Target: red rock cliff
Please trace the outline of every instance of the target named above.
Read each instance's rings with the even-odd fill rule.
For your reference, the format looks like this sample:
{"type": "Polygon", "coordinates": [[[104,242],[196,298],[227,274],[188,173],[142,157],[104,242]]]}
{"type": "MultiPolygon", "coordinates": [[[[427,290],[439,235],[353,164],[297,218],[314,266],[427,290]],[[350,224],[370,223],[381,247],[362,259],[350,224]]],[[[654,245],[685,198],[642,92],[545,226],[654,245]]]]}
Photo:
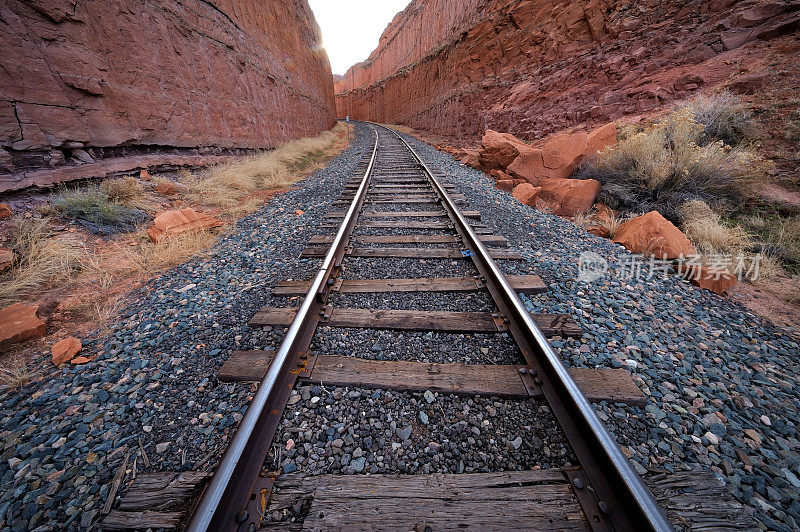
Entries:
{"type": "Polygon", "coordinates": [[[406,10],[396,16],[367,61],[353,66],[336,85],[338,116],[404,124],[439,134],[475,140],[488,128],[509,132],[528,141],[576,125],[594,126],[630,114],[639,114],[690,96],[699,89],[734,78],[763,63],[763,50],[773,38],[798,31],[800,3],[788,2],[679,0],[674,2],[613,0],[413,0],[406,10]]]}
{"type": "Polygon", "coordinates": [[[41,167],[70,165],[78,156],[103,157],[167,150],[178,154],[220,152],[219,148],[266,148],[295,137],[313,135],[335,124],[332,76],[314,18],[305,0],[165,0],[157,2],[142,0],[113,0],[94,2],[79,0],[5,0],[0,5],[0,191],[31,185],[26,173],[41,167]]]}

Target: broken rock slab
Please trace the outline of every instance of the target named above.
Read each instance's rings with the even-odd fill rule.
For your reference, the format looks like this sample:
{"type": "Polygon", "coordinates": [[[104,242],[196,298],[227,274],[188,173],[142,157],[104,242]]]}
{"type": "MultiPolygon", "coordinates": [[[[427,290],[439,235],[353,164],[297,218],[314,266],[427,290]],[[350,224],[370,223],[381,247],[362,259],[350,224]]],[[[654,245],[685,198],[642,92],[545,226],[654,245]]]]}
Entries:
{"type": "Polygon", "coordinates": [[[592,178],[587,180],[550,178],[541,180],[540,184],[541,192],[539,196],[542,201],[549,206],[553,214],[570,217],[588,212],[593,206],[601,188],[600,183],[592,178]]]}
{"type": "Polygon", "coordinates": [[[678,264],[676,268],[678,272],[681,276],[692,284],[700,288],[708,290],[721,295],[738,283],[738,278],[726,270],[713,268],[704,265],[696,264],[678,264]]]}
{"type": "Polygon", "coordinates": [[[513,195],[515,199],[526,205],[534,207],[536,204],[537,198],[542,189],[541,187],[534,186],[529,183],[522,183],[513,188],[513,195]]]}
{"type": "Polygon", "coordinates": [[[14,344],[44,336],[46,332],[46,325],[38,316],[38,306],[33,306],[23,303],[17,303],[0,310],[0,347],[5,347],[14,344]]]}
{"type": "Polygon", "coordinates": [[[154,225],[147,231],[148,235],[152,242],[157,243],[162,241],[169,237],[186,232],[204,230],[223,225],[221,221],[205,214],[198,212],[191,208],[183,208],[185,209],[165,211],[157,215],[154,220],[154,225]]]}
{"type": "Polygon", "coordinates": [[[71,361],[75,358],[82,347],[81,339],[71,336],[55,343],[52,348],[52,360],[55,365],[59,365],[71,361]]]}

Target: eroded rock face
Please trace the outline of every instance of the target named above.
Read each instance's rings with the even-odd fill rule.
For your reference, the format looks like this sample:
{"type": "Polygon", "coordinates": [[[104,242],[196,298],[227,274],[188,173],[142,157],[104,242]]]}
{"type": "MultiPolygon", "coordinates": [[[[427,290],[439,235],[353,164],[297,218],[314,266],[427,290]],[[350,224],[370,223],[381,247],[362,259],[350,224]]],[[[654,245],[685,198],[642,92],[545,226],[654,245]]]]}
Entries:
{"type": "MultiPolygon", "coordinates": [[[[378,47],[365,62],[355,65],[336,84],[338,115],[387,123],[400,123],[439,134],[476,141],[487,128],[511,133],[527,141],[580,125],[596,126],[626,115],[645,113],[686,98],[709,86],[727,82],[742,70],[761,68],[755,58],[765,56],[772,39],[795,32],[800,26],[800,6],[796,2],[715,0],[684,0],[676,2],[632,2],[620,0],[578,0],[565,3],[548,0],[415,0],[385,29],[378,47]]],[[[755,81],[749,80],[741,90],[748,90],[755,81]]]]}
{"type": "Polygon", "coordinates": [[[213,155],[224,149],[271,147],[293,138],[315,134],[334,125],[335,115],[331,72],[313,16],[305,0],[277,0],[266,2],[247,0],[176,1],[112,0],[104,2],[76,2],[72,0],[37,0],[33,2],[4,2],[0,9],[0,123],[0,192],[20,187],[26,174],[36,169],[90,163],[104,157],[151,154],[154,146],[178,154],[213,155]]]}

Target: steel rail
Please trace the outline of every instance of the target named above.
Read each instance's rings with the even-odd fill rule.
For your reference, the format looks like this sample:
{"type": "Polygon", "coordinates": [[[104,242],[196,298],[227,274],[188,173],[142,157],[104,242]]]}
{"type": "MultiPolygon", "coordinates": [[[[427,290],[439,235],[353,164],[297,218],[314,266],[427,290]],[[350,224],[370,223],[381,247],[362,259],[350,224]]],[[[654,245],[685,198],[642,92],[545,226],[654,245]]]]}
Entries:
{"type": "Polygon", "coordinates": [[[580,498],[579,490],[592,489],[597,497],[595,511],[586,516],[593,528],[599,529],[668,531],[672,528],[663,511],[622,452],[574,381],[566,368],[528,312],[523,303],[466,219],[424,161],[403,137],[393,130],[386,128],[393,132],[405,145],[423,170],[455,225],[500,310],[508,319],[509,328],[533,372],[537,371],[536,382],[541,388],[575,453],[590,484],[585,488],[582,480],[571,479],[580,498]]]}
{"type": "Polygon", "coordinates": [[[186,530],[193,532],[236,530],[245,522],[252,522],[253,516],[248,516],[246,510],[265,458],[281,413],[275,409],[275,396],[281,393],[288,397],[295,380],[286,377],[302,354],[306,352],[319,320],[319,312],[324,302],[333,274],[341,267],[341,260],[347,247],[368,187],[378,148],[378,131],[370,124],[375,134],[375,142],[370,160],[355,196],[315,277],[299,309],[243,417],[210,482],[193,513],[186,530]],[[271,416],[272,424],[266,421],[266,416],[271,416]]]}

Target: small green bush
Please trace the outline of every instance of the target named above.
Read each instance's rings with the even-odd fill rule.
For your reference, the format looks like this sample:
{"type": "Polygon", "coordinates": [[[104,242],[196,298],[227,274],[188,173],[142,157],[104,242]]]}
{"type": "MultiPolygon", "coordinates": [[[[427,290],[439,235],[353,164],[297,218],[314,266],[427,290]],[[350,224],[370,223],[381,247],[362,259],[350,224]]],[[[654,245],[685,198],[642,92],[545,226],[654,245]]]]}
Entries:
{"type": "Polygon", "coordinates": [[[72,221],[97,234],[111,234],[126,231],[131,231],[150,218],[147,214],[137,209],[124,206],[111,200],[107,192],[98,186],[91,186],[81,189],[63,189],[52,202],[52,207],[56,214],[63,219],[72,221]]]}

